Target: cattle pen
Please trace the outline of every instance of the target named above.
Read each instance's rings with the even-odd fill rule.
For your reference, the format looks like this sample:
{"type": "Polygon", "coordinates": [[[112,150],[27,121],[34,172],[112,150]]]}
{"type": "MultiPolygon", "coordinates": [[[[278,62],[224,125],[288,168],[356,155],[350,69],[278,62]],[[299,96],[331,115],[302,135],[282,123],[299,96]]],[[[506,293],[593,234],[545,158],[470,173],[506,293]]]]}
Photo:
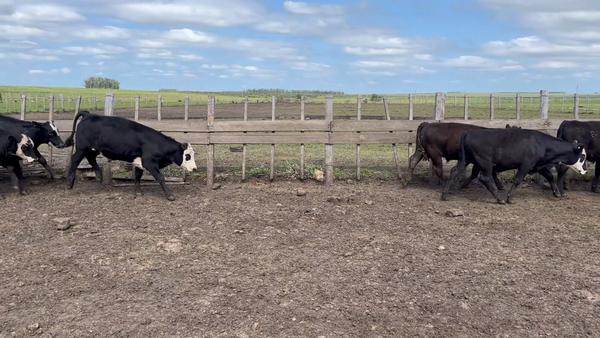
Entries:
{"type": "MultiPolygon", "coordinates": [[[[554,133],[563,119],[594,118],[594,113],[548,111],[541,98],[540,111],[518,111],[503,100],[501,109],[495,104],[479,111],[467,103],[468,111],[459,113],[444,93],[439,93],[437,103],[420,110],[409,104],[411,95],[401,105],[388,98],[379,103],[367,103],[360,97],[348,104],[329,97],[322,102],[215,104],[183,105],[100,110],[88,109],[93,113],[127,117],[197,146],[196,162],[220,188],[206,186],[201,172],[176,189],[177,202],[167,202],[157,188],[145,188],[141,198],[114,185],[108,187],[92,182],[81,182],[73,190],[66,189],[64,180],[36,179],[28,196],[13,193],[1,202],[0,217],[0,336],[205,337],[465,337],[593,336],[600,331],[598,308],[600,300],[600,225],[597,212],[598,197],[577,181],[564,198],[556,198],[540,187],[521,185],[517,204],[498,205],[484,188],[473,183],[462,197],[441,202],[439,188],[416,182],[401,188],[396,180],[372,180],[367,174],[376,147],[395,178],[406,171],[408,151],[413,152],[417,126],[423,122],[455,121],[502,128],[509,124],[554,133]],[[284,155],[306,167],[305,181],[281,179],[273,163],[284,155]],[[316,182],[308,175],[314,163],[329,164],[329,185],[316,182]],[[247,182],[220,176],[219,163],[227,161],[238,167],[247,182]],[[335,171],[344,164],[342,155],[351,160],[353,179],[341,180],[335,171]],[[253,164],[267,163],[260,179],[250,179],[253,164]],[[284,146],[292,151],[291,155],[280,151],[284,146]]],[[[38,121],[54,120],[64,140],[71,131],[74,111],[25,112],[19,118],[38,121]]],[[[51,149],[54,168],[62,172],[72,148],[51,149]]],[[[118,170],[116,161],[104,165],[106,170],[118,170]]],[[[109,109],[116,98],[108,94],[109,109]]]]}
{"type": "MultiPolygon", "coordinates": [[[[366,104],[363,95],[356,96],[355,116],[344,116],[336,120],[334,97],[327,94],[324,105],[311,103],[311,116],[307,117],[305,100],[303,96],[295,109],[299,117],[279,116],[277,98],[273,95],[270,105],[270,116],[262,116],[258,119],[249,119],[249,112],[253,108],[247,97],[239,107],[237,116],[231,114],[221,117],[213,95],[208,95],[206,104],[193,108],[205,108],[205,117],[198,113],[191,117],[189,97],[185,97],[182,115],[163,117],[163,107],[160,96],[153,118],[151,110],[146,109],[145,117],[141,117],[141,96],[135,96],[133,113],[124,116],[160,131],[182,142],[188,142],[195,146],[206,147],[206,184],[212,187],[215,175],[215,146],[220,145],[241,145],[242,158],[240,165],[242,182],[247,178],[247,145],[271,146],[268,179],[273,180],[275,176],[275,147],[282,144],[298,146],[299,178],[305,180],[306,170],[305,145],[324,146],[324,162],[317,167],[322,169],[327,186],[334,181],[335,155],[335,145],[352,145],[356,146],[355,159],[355,179],[361,180],[361,145],[391,145],[396,176],[401,179],[408,165],[401,160],[398,145],[407,145],[407,158],[413,153],[417,127],[424,122],[438,122],[451,121],[493,128],[503,128],[508,123],[522,128],[538,130],[554,135],[560,124],[568,115],[563,113],[557,118],[549,118],[549,92],[541,89],[539,99],[539,117],[530,114],[525,118],[522,113],[523,97],[516,93],[513,115],[510,119],[505,107],[499,119],[497,112],[500,107],[494,94],[489,95],[488,118],[473,119],[469,114],[469,94],[464,95],[464,111],[458,116],[455,108],[451,117],[446,111],[452,104],[448,102],[448,93],[436,92],[429,118],[426,113],[416,118],[414,111],[414,94],[407,95],[407,118],[392,114],[387,96],[382,97],[382,116],[363,115],[363,108],[366,104]]],[[[63,138],[68,136],[72,129],[72,114],[54,112],[54,96],[50,96],[47,115],[36,113],[31,114],[37,121],[54,120],[63,138]]],[[[115,94],[106,94],[103,114],[115,116],[115,94]]],[[[571,115],[574,120],[590,120],[580,118],[579,94],[574,94],[571,115]]],[[[26,119],[28,98],[22,94],[20,119],[26,119]]],[[[75,114],[80,110],[82,97],[78,96],[75,101],[75,114]]],[[[107,182],[111,179],[110,161],[104,171],[107,182]]],[[[55,150],[49,149],[50,163],[56,163],[53,158],[55,150]]],[[[586,117],[596,115],[587,113],[586,117]]]]}

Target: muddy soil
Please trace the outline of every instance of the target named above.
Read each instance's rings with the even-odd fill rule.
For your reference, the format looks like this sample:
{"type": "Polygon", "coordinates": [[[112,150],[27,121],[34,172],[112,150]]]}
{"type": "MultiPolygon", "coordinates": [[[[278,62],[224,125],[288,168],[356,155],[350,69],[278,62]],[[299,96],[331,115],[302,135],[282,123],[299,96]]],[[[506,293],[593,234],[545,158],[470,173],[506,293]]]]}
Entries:
{"type": "Polygon", "coordinates": [[[134,199],[133,188],[105,187],[94,181],[79,181],[73,190],[66,190],[64,180],[52,182],[42,178],[27,197],[13,193],[7,182],[0,183],[0,191],[7,195],[0,210],[0,337],[480,337],[596,337],[600,329],[600,226],[598,206],[600,196],[575,186],[562,201],[552,197],[550,191],[532,185],[519,190],[514,205],[498,205],[481,185],[475,184],[442,203],[439,190],[419,183],[402,188],[395,182],[337,182],[329,189],[314,181],[223,181],[221,190],[208,190],[202,180],[173,188],[177,201],[168,203],[158,187],[144,187],[145,195],[134,199]],[[52,220],[61,217],[71,218],[75,225],[61,232],[52,220]],[[464,215],[450,218],[445,212],[458,208],[464,215]],[[298,197],[297,189],[304,189],[307,195],[298,197]]]}

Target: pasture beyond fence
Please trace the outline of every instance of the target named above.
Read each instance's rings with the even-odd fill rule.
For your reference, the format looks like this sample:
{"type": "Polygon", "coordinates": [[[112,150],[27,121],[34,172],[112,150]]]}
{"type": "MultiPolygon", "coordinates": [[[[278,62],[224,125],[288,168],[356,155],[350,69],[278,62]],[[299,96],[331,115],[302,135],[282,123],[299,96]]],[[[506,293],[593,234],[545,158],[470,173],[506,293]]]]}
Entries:
{"type": "MultiPolygon", "coordinates": [[[[461,119],[448,119],[446,115],[449,102],[447,93],[441,92],[436,93],[433,109],[428,119],[414,119],[414,105],[415,95],[407,94],[408,110],[408,120],[391,119],[388,98],[384,96],[382,100],[385,113],[385,120],[362,120],[362,109],[365,99],[360,95],[356,97],[356,119],[334,120],[334,96],[326,95],[324,107],[325,119],[307,119],[305,111],[305,99],[301,98],[299,105],[300,120],[277,120],[277,97],[271,98],[271,120],[248,120],[249,99],[245,98],[243,106],[243,120],[218,120],[214,95],[209,95],[207,101],[206,119],[189,119],[189,100],[185,99],[183,119],[162,119],[160,100],[157,109],[156,119],[140,119],[139,114],[141,99],[138,95],[134,102],[135,113],[132,119],[174,138],[180,142],[188,142],[196,146],[206,146],[208,150],[206,163],[207,185],[212,187],[214,180],[215,154],[215,146],[223,144],[242,144],[242,181],[246,178],[247,145],[271,145],[270,180],[274,180],[275,144],[294,144],[299,146],[300,178],[304,180],[305,166],[305,144],[323,144],[325,149],[324,171],[326,184],[331,184],[334,179],[334,146],[342,144],[356,145],[356,178],[360,179],[361,162],[360,145],[371,144],[387,144],[392,146],[395,166],[401,178],[403,167],[400,162],[397,145],[408,144],[408,156],[414,152],[413,146],[418,126],[424,122],[436,122],[453,121],[493,128],[504,128],[506,124],[542,131],[554,135],[563,119],[549,119],[549,96],[547,91],[541,90],[538,103],[539,119],[522,119],[523,101],[519,93],[515,95],[514,117],[510,119],[496,119],[496,97],[492,93],[489,98],[489,119],[469,119],[469,95],[464,95],[464,112],[461,119]]],[[[52,96],[48,105],[49,110],[48,121],[53,119],[64,139],[72,132],[72,120],[55,120],[54,115],[54,100],[52,96]]],[[[113,115],[115,108],[115,95],[107,94],[104,99],[104,115],[113,115]]],[[[576,94],[572,97],[573,119],[579,119],[580,96],[576,94]]],[[[27,98],[24,94],[21,98],[21,119],[27,119],[27,98]]],[[[82,97],[78,96],[75,102],[75,114],[81,109],[82,97]]]]}

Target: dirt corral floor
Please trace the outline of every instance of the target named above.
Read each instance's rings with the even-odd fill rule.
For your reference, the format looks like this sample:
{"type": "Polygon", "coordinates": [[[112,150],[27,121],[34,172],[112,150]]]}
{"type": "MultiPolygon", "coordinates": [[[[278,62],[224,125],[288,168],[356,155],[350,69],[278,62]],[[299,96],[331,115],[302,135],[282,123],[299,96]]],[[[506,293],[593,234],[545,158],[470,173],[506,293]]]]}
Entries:
{"type": "MultiPolygon", "coordinates": [[[[498,205],[486,190],[476,183],[447,202],[440,201],[440,191],[420,184],[402,189],[395,182],[337,182],[331,189],[313,182],[224,182],[221,190],[208,190],[202,180],[186,186],[173,186],[176,202],[166,202],[159,187],[144,187],[145,196],[134,199],[133,188],[106,187],[92,181],[78,182],[73,190],[66,190],[64,181],[42,183],[31,187],[28,197],[8,192],[0,210],[0,336],[83,337],[522,337],[597,337],[600,330],[600,247],[599,196],[587,191],[570,191],[563,200],[554,199],[549,191],[533,186],[519,189],[514,205],[498,205]],[[76,225],[60,232],[51,221],[58,217],[71,217],[76,225]],[[459,208],[465,216],[448,217],[446,211],[459,208]],[[306,196],[297,196],[297,189],[306,189],[306,196]]],[[[10,189],[7,182],[0,184],[3,193],[10,189]]]]}

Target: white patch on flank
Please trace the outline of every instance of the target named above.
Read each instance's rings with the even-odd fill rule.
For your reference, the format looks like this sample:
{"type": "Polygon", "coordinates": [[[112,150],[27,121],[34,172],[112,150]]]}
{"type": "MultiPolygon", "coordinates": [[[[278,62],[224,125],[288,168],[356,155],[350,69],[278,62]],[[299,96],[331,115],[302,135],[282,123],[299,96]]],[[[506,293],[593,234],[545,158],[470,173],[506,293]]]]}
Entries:
{"type": "Polygon", "coordinates": [[[585,175],[587,172],[588,171],[584,169],[583,166],[586,160],[586,153],[585,149],[582,149],[582,152],[580,157],[576,163],[572,165],[568,165],[570,168],[582,175],[585,175]]]}
{"type": "Polygon", "coordinates": [[[22,147],[27,145],[29,143],[33,146],[34,144],[32,140],[24,134],[21,134],[22,138],[20,142],[19,143],[18,142],[16,155],[30,163],[34,161],[34,158],[27,156],[23,153],[22,147]]]}
{"type": "Polygon", "coordinates": [[[132,163],[134,167],[136,167],[140,169],[145,170],[145,169],[142,165],[142,161],[141,157],[138,157],[134,159],[132,163]]]}
{"type": "Polygon", "coordinates": [[[191,172],[197,168],[194,157],[194,151],[190,144],[189,143],[185,151],[184,149],[183,156],[183,160],[181,166],[182,167],[190,172],[191,172]],[[190,159],[186,161],[186,155],[190,155],[190,159]]]}

